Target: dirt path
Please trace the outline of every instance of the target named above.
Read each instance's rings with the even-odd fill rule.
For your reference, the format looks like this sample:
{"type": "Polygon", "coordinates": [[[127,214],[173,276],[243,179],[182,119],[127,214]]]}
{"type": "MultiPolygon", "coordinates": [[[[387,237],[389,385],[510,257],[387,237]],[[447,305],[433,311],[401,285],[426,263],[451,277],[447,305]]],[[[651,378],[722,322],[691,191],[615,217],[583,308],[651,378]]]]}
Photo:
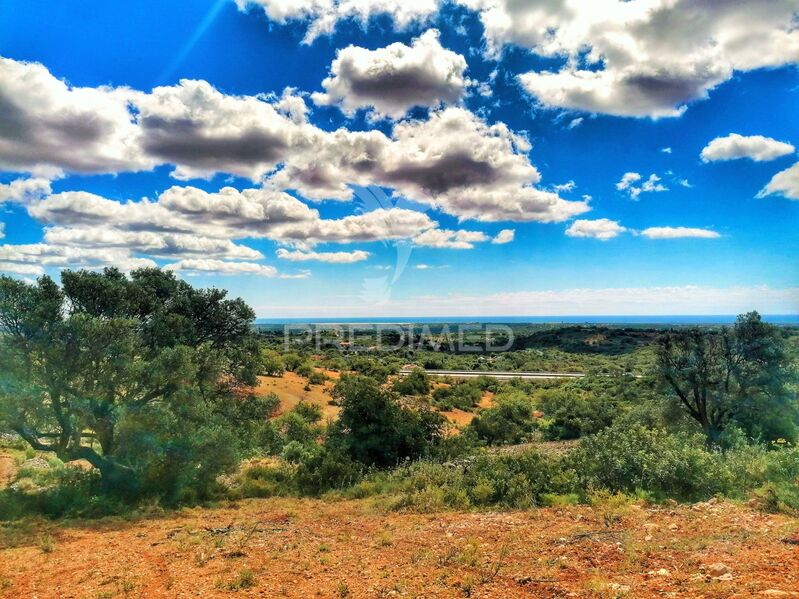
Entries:
{"type": "Polygon", "coordinates": [[[766,590],[786,593],[761,596],[799,596],[799,546],[786,542],[799,528],[799,520],[763,514],[728,503],[668,508],[631,508],[620,521],[606,527],[602,513],[585,507],[502,513],[456,513],[418,514],[382,513],[367,501],[333,503],[307,500],[270,499],[245,501],[226,509],[191,509],[163,518],[134,522],[108,521],[81,526],[5,532],[6,549],[0,549],[0,597],[157,597],[250,597],[618,597],[757,597],[766,590]]]}

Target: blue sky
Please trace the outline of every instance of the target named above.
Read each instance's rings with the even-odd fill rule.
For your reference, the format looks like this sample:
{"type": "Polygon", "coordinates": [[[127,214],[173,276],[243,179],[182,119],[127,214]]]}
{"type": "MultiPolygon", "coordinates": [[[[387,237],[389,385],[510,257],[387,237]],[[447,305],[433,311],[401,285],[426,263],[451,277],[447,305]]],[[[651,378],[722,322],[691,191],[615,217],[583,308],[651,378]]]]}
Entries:
{"type": "Polygon", "coordinates": [[[26,279],[65,268],[136,267],[158,264],[199,285],[225,287],[250,302],[261,317],[732,313],[755,308],[767,313],[799,313],[799,169],[796,149],[799,144],[799,33],[795,2],[714,3],[658,0],[516,3],[505,0],[414,0],[394,6],[376,0],[136,2],[6,0],[0,10],[0,219],[4,224],[0,270],[26,279]]]}

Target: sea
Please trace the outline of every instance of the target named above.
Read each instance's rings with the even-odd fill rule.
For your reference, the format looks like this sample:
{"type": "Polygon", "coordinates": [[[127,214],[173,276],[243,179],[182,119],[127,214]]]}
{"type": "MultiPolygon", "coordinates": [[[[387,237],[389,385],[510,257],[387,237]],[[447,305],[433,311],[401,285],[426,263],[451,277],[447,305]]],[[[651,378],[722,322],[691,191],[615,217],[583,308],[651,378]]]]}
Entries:
{"type": "MultiPolygon", "coordinates": [[[[738,315],[603,315],[601,316],[482,316],[384,317],[292,318],[262,318],[256,320],[256,324],[270,325],[315,324],[448,324],[564,324],[617,325],[722,325],[734,323],[738,315]]],[[[765,321],[778,325],[799,325],[799,314],[761,315],[765,321]]]]}

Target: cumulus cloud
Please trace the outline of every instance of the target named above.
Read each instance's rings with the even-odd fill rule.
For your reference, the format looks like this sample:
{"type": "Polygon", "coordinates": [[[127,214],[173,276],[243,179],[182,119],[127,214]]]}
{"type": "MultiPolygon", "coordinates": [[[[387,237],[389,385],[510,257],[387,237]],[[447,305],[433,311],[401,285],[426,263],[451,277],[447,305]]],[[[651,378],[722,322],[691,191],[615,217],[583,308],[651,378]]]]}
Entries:
{"type": "Polygon", "coordinates": [[[720,234],[710,229],[682,227],[651,227],[641,231],[641,235],[650,239],[665,239],[688,238],[701,238],[710,239],[721,238],[720,234]]]}
{"type": "Polygon", "coordinates": [[[509,243],[513,241],[515,237],[515,229],[502,229],[491,241],[492,244],[505,244],[509,243]]]}
{"type": "Polygon", "coordinates": [[[43,65],[0,58],[0,168],[5,170],[34,172],[51,176],[63,170],[78,172],[114,172],[122,170],[139,170],[151,168],[155,164],[142,153],[140,141],[141,132],[134,122],[128,106],[136,94],[128,89],[73,87],[53,76],[43,65]]]}
{"type": "Polygon", "coordinates": [[[690,102],[705,98],[713,88],[732,77],[734,72],[789,64],[799,60],[799,30],[796,26],[796,3],[792,0],[756,0],[752,2],[699,2],[695,0],[653,0],[649,2],[629,2],[622,0],[599,0],[588,5],[577,0],[555,0],[548,2],[519,2],[511,0],[459,0],[480,12],[489,51],[497,54],[504,44],[515,44],[529,48],[540,56],[565,58],[565,65],[556,71],[535,71],[519,76],[523,87],[545,106],[624,116],[660,118],[679,116],[690,102]]]}
{"type": "Polygon", "coordinates": [[[276,253],[278,258],[286,260],[298,262],[305,261],[315,261],[340,264],[361,262],[368,259],[370,253],[365,251],[359,250],[348,252],[344,251],[334,252],[291,251],[290,251],[280,247],[276,253]]]}
{"type": "Polygon", "coordinates": [[[312,94],[314,102],[320,105],[336,105],[349,115],[361,108],[373,108],[378,115],[396,118],[402,117],[409,109],[416,106],[433,107],[443,103],[448,104],[457,103],[465,94],[468,81],[464,74],[467,64],[463,56],[442,47],[438,41],[438,30],[430,30],[413,40],[410,46],[397,42],[386,47],[374,50],[353,46],[339,50],[330,68],[330,76],[321,83],[326,92],[312,94]]]}
{"type": "Polygon", "coordinates": [[[799,163],[798,163],[774,175],[767,185],[757,194],[758,199],[770,195],[781,195],[790,200],[799,200],[799,163]]]}
{"type": "Polygon", "coordinates": [[[320,130],[285,112],[286,98],[281,99],[274,105],[262,97],[225,95],[205,81],[182,80],[179,85],[154,88],[150,94],[138,94],[135,101],[138,112],[137,120],[142,132],[142,149],[157,162],[177,165],[173,175],[180,180],[208,177],[218,172],[230,173],[257,181],[294,152],[309,150],[312,137],[320,130]]]}
{"type": "Polygon", "coordinates": [[[616,189],[622,191],[626,191],[632,199],[637,200],[642,192],[661,192],[668,191],[668,188],[663,185],[659,176],[653,173],[645,181],[639,173],[633,172],[628,172],[623,175],[620,181],[616,183],[616,189]]]}
{"type": "Polygon", "coordinates": [[[300,242],[306,244],[329,242],[347,243],[409,238],[436,225],[425,213],[399,208],[381,209],[337,219],[322,219],[318,212],[286,193],[262,188],[239,190],[227,187],[214,194],[194,187],[173,186],[165,191],[154,201],[120,202],[85,192],[64,192],[52,195],[29,206],[28,211],[32,217],[51,227],[66,227],[79,230],[68,234],[58,229],[48,233],[78,243],[81,239],[99,244],[104,240],[114,244],[115,235],[104,236],[100,233],[85,233],[86,228],[108,228],[129,233],[127,241],[143,249],[146,244],[167,254],[166,248],[198,251],[215,249],[225,257],[242,257],[237,253],[247,253],[239,247],[211,241],[253,238],[267,238],[283,243],[300,242]],[[142,237],[145,232],[159,234],[151,237],[142,237]]]}
{"type": "Polygon", "coordinates": [[[149,259],[134,257],[127,249],[85,248],[53,245],[44,243],[34,244],[0,245],[0,264],[4,265],[0,270],[22,274],[42,274],[45,267],[68,268],[99,268],[112,265],[124,270],[156,266],[155,262],[149,259]]]}
{"type": "Polygon", "coordinates": [[[16,179],[7,184],[0,184],[0,204],[5,202],[24,203],[40,198],[50,193],[51,189],[50,180],[43,178],[33,177],[31,178],[22,178],[16,179]]]}
{"type": "Polygon", "coordinates": [[[796,149],[793,145],[760,135],[744,136],[732,133],[724,137],[717,137],[707,144],[701,152],[701,158],[703,162],[722,161],[744,158],[748,158],[757,162],[774,160],[779,157],[794,153],[796,149]]]}
{"type": "Polygon", "coordinates": [[[473,249],[475,243],[485,242],[489,239],[487,235],[478,231],[431,229],[413,238],[413,243],[418,246],[452,249],[473,249]]]}
{"type": "Polygon", "coordinates": [[[231,262],[213,259],[184,259],[177,262],[165,265],[165,269],[192,275],[210,274],[217,275],[242,275],[253,276],[276,277],[280,276],[276,268],[272,266],[249,262],[231,262]]]}
{"type": "Polygon", "coordinates": [[[53,227],[45,230],[44,241],[51,244],[78,247],[124,248],[137,253],[142,253],[157,257],[198,256],[231,259],[255,260],[264,258],[260,251],[234,243],[228,239],[217,239],[184,233],[176,233],[156,231],[126,230],[110,227],[53,227]]]}
{"type": "MultiPolygon", "coordinates": [[[[564,60],[559,70],[531,71],[520,76],[521,85],[544,106],[623,116],[658,118],[680,116],[690,102],[706,98],[711,89],[730,79],[737,72],[785,65],[799,61],[799,30],[796,26],[796,0],[755,0],[747,2],[703,2],[696,0],[654,0],[630,2],[626,0],[597,0],[588,4],[579,0],[550,0],[532,3],[515,0],[455,0],[455,3],[477,12],[484,27],[487,55],[496,58],[507,43],[524,47],[543,57],[564,60]]],[[[401,3],[384,0],[295,0],[289,3],[278,0],[235,0],[239,6],[260,5],[271,20],[282,23],[292,20],[309,22],[306,43],[333,30],[340,20],[353,18],[363,23],[376,14],[388,15],[398,28],[430,19],[443,4],[438,0],[409,0],[401,3]]]]}
{"type": "MultiPolygon", "coordinates": [[[[433,112],[427,119],[396,122],[389,136],[378,130],[360,132],[344,129],[328,132],[307,123],[300,103],[302,99],[290,91],[281,96],[229,96],[203,81],[182,80],[179,85],[158,87],[148,93],[122,89],[100,88],[80,91],[56,79],[43,66],[6,60],[3,64],[15,74],[13,88],[23,98],[43,95],[39,102],[13,99],[15,110],[27,113],[10,117],[0,133],[0,169],[5,155],[19,170],[35,171],[52,168],[90,172],[137,170],[163,164],[174,165],[173,176],[179,179],[206,177],[222,172],[265,181],[275,192],[293,188],[309,199],[352,199],[351,185],[375,185],[394,189],[408,199],[434,206],[461,219],[560,222],[590,209],[586,202],[566,201],[556,193],[537,188],[541,176],[528,158],[529,142],[500,122],[491,125],[467,110],[453,107],[433,112]],[[96,135],[88,136],[78,130],[87,123],[98,123],[96,135]],[[34,135],[17,129],[27,124],[35,128],[53,125],[34,135]],[[78,131],[78,136],[59,143],[57,136],[78,131]],[[84,111],[83,91],[97,102],[86,101],[91,113],[84,111]],[[21,93],[32,80],[34,89],[21,93]]],[[[9,99],[0,108],[9,114],[9,99]]]]}
{"type": "Polygon", "coordinates": [[[438,12],[439,0],[404,0],[400,2],[389,0],[293,0],[289,2],[282,0],[233,0],[242,11],[250,6],[258,6],[262,8],[269,19],[279,23],[285,23],[291,21],[308,22],[308,28],[303,43],[312,43],[318,36],[332,33],[339,22],[352,19],[365,24],[373,17],[381,15],[389,16],[397,29],[404,29],[414,23],[425,22],[438,12]]]}
{"type": "Polygon", "coordinates": [[[602,241],[610,240],[627,231],[627,228],[623,227],[616,221],[604,219],[586,220],[575,220],[566,230],[566,235],[573,237],[598,239],[602,241]]]}
{"type": "Polygon", "coordinates": [[[585,201],[568,201],[551,192],[535,187],[541,176],[526,154],[531,148],[526,139],[514,133],[503,123],[489,125],[466,109],[451,107],[431,114],[428,119],[401,121],[395,125],[390,139],[376,130],[364,133],[339,131],[319,140],[313,151],[295,157],[269,181],[276,187],[294,189],[307,197],[315,197],[321,190],[325,197],[352,198],[352,191],[347,184],[374,185],[393,188],[408,199],[437,207],[458,218],[488,221],[516,221],[561,222],[590,209],[585,201]]]}

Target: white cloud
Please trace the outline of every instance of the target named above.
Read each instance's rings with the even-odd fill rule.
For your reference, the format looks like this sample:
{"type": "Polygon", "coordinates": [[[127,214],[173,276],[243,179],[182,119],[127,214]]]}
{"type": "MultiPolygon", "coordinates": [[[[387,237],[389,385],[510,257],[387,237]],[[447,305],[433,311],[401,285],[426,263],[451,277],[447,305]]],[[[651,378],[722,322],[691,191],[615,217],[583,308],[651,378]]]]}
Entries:
{"type": "Polygon", "coordinates": [[[584,117],[578,117],[571,119],[571,120],[567,126],[567,129],[574,129],[578,127],[583,123],[584,119],[584,117]]]}
{"type": "Polygon", "coordinates": [[[505,244],[509,243],[513,241],[515,237],[515,229],[503,229],[492,239],[491,244],[505,244]]]}
{"type": "Polygon", "coordinates": [[[5,236],[5,223],[1,222],[0,223],[0,239],[4,238],[5,236]]]}
{"type": "Polygon", "coordinates": [[[799,162],[792,166],[774,175],[767,185],[757,194],[758,199],[770,195],[781,195],[788,199],[795,200],[799,200],[799,162]]]}
{"type": "Polygon", "coordinates": [[[540,56],[566,58],[565,65],[558,71],[535,71],[520,76],[521,83],[542,105],[623,116],[646,117],[672,117],[680,115],[690,102],[705,98],[710,90],[732,77],[734,72],[784,65],[799,61],[799,31],[796,27],[796,5],[794,0],[755,0],[751,2],[696,2],[692,0],[656,0],[629,2],[622,0],[596,0],[588,5],[577,0],[554,0],[546,2],[519,2],[512,0],[459,0],[480,11],[489,48],[496,53],[505,44],[512,43],[527,47],[540,56]]]}
{"type": "Polygon", "coordinates": [[[6,202],[23,203],[27,203],[33,200],[38,199],[50,193],[51,189],[50,180],[45,178],[33,177],[31,178],[22,178],[16,179],[7,184],[0,184],[0,204],[6,202]]]}
{"type": "Polygon", "coordinates": [[[205,81],[182,80],[179,85],[154,88],[150,94],[138,94],[135,103],[138,113],[137,120],[142,131],[142,146],[147,155],[161,163],[177,165],[173,174],[176,179],[206,178],[218,172],[230,173],[254,180],[258,180],[295,152],[309,151],[313,137],[321,131],[286,112],[286,97],[276,101],[274,105],[262,97],[225,95],[205,81]]]}
{"type": "Polygon", "coordinates": [[[414,23],[423,23],[437,13],[439,6],[439,0],[404,0],[400,2],[389,0],[289,0],[234,0],[241,10],[251,6],[260,6],[271,20],[282,24],[291,21],[308,21],[309,25],[303,43],[312,43],[318,36],[332,33],[339,22],[352,19],[366,24],[374,16],[385,15],[392,19],[396,28],[402,30],[414,23]]]}
{"type": "Polygon", "coordinates": [[[668,154],[672,154],[673,152],[671,147],[663,147],[662,149],[661,147],[661,152],[664,153],[668,154]]]}
{"type": "MultiPolygon", "coordinates": [[[[752,0],[748,2],[698,2],[694,0],[597,0],[587,3],[582,0],[554,0],[522,2],[518,0],[455,0],[455,3],[477,11],[484,27],[488,55],[497,58],[505,44],[516,44],[546,58],[561,58],[564,64],[556,71],[535,71],[520,75],[521,84],[545,106],[632,117],[673,117],[682,114],[690,102],[706,98],[710,90],[733,77],[735,72],[786,65],[799,61],[799,30],[796,26],[796,0],[752,0]]],[[[387,14],[400,30],[411,23],[429,20],[443,4],[438,0],[407,0],[403,2],[377,0],[235,0],[239,6],[260,5],[271,19],[282,24],[293,19],[310,22],[306,42],[333,30],[339,21],[352,18],[365,22],[374,15],[387,14]]]]}
{"type": "Polygon", "coordinates": [[[413,238],[413,243],[418,246],[453,249],[474,249],[474,243],[483,242],[489,240],[488,236],[481,232],[460,230],[456,231],[441,229],[431,229],[413,238]]]}
{"type": "Polygon", "coordinates": [[[115,172],[121,170],[139,170],[152,168],[153,162],[143,155],[140,144],[141,131],[135,124],[128,108],[136,93],[126,88],[88,88],[72,87],[51,75],[44,66],[0,57],[0,103],[3,125],[0,129],[0,169],[12,171],[26,171],[51,176],[59,173],[62,169],[77,172],[115,172]]]}
{"type": "Polygon", "coordinates": [[[576,183],[572,180],[562,184],[557,184],[553,186],[553,189],[558,192],[562,192],[564,191],[568,192],[573,191],[576,187],[576,183]]]}
{"type": "Polygon", "coordinates": [[[650,239],[665,239],[688,238],[701,238],[710,239],[721,238],[720,234],[712,230],[700,228],[678,227],[652,227],[642,230],[640,234],[650,239]]]}
{"type": "Polygon", "coordinates": [[[438,30],[430,30],[412,41],[411,46],[396,42],[386,47],[373,50],[355,46],[349,46],[338,51],[330,69],[331,75],[322,82],[325,92],[312,94],[313,101],[320,105],[338,105],[344,112],[351,114],[361,108],[373,108],[379,116],[402,117],[412,106],[433,107],[443,103],[448,104],[457,103],[465,94],[468,81],[464,75],[467,65],[463,56],[442,47],[438,42],[438,30]]]}
{"type": "Polygon", "coordinates": [[[759,162],[772,160],[795,152],[796,148],[790,144],[759,135],[749,136],[742,136],[734,132],[724,137],[718,137],[709,142],[701,152],[701,158],[703,162],[722,161],[744,158],[759,162]]]}
{"type": "MultiPolygon", "coordinates": [[[[123,270],[131,270],[139,268],[156,266],[155,262],[149,259],[135,257],[128,251],[124,249],[92,248],[85,248],[53,245],[44,243],[34,244],[0,245],[0,263],[7,265],[12,264],[34,266],[38,268],[37,272],[43,272],[43,267],[68,268],[100,268],[106,266],[115,266],[123,270]]],[[[1,270],[15,271],[10,268],[5,268],[1,270]]]]}
{"type": "Polygon", "coordinates": [[[370,255],[369,252],[358,250],[347,252],[342,251],[338,252],[320,252],[298,251],[290,251],[283,248],[277,249],[277,257],[281,259],[298,262],[301,261],[317,261],[321,262],[342,264],[347,263],[354,263],[367,260],[370,255]]]}
{"type": "Polygon", "coordinates": [[[632,199],[637,200],[642,192],[662,192],[669,190],[661,182],[661,178],[653,173],[639,185],[638,183],[642,180],[642,176],[638,173],[634,172],[626,172],[620,181],[616,183],[616,189],[622,191],[626,191],[632,199]]]}
{"type": "Polygon", "coordinates": [[[83,93],[54,78],[43,66],[6,60],[3,64],[13,74],[13,88],[21,98],[36,97],[27,104],[13,97],[16,112],[0,134],[0,169],[5,156],[17,169],[31,171],[57,168],[69,171],[112,172],[150,168],[160,164],[174,164],[173,177],[187,179],[227,173],[259,180],[268,177],[266,183],[273,190],[295,189],[309,199],[352,199],[351,185],[375,185],[394,189],[408,199],[434,206],[461,219],[561,222],[590,209],[585,202],[566,201],[553,192],[536,188],[541,177],[527,155],[531,148],[529,142],[500,122],[490,125],[467,110],[453,107],[433,112],[426,119],[400,121],[388,136],[380,131],[355,132],[342,129],[328,133],[306,122],[300,97],[290,89],[281,96],[225,96],[205,81],[182,80],[179,85],[158,87],[147,93],[124,89],[101,88],[85,90],[91,114],[84,111],[83,93]],[[39,122],[46,130],[28,131],[39,122]],[[36,88],[25,91],[32,81],[36,88]]]}
{"type": "Polygon", "coordinates": [[[344,200],[353,197],[348,183],[365,186],[374,185],[392,188],[408,199],[434,206],[458,218],[488,221],[516,221],[561,222],[590,209],[585,202],[564,200],[555,193],[535,188],[541,176],[525,154],[532,148],[526,139],[514,133],[503,123],[489,125],[467,110],[460,108],[449,108],[432,113],[428,119],[401,121],[395,125],[390,139],[376,130],[364,133],[339,131],[319,139],[313,150],[294,157],[271,180],[271,184],[279,188],[295,189],[307,197],[337,197],[344,200]]]}
{"type": "Polygon", "coordinates": [[[249,262],[233,262],[211,259],[184,259],[177,262],[166,265],[164,269],[185,273],[189,275],[211,274],[216,275],[239,275],[288,278],[306,278],[310,274],[306,271],[296,275],[280,275],[277,270],[272,266],[249,262]]]}
{"type": "Polygon", "coordinates": [[[620,234],[628,230],[616,221],[605,219],[597,219],[595,220],[575,220],[567,229],[565,234],[571,237],[593,238],[605,241],[615,238],[620,234]]]}
{"type": "Polygon", "coordinates": [[[124,230],[104,226],[102,227],[55,227],[46,229],[44,238],[47,243],[74,247],[123,248],[138,253],[143,253],[159,257],[196,256],[231,259],[255,260],[264,258],[261,252],[248,247],[236,244],[227,239],[217,239],[189,234],[154,231],[124,230]]]}
{"type": "Polygon", "coordinates": [[[27,209],[30,215],[44,224],[82,230],[76,233],[52,232],[65,241],[68,235],[74,244],[90,237],[97,244],[105,239],[108,243],[129,242],[131,247],[143,248],[146,243],[153,249],[181,246],[186,250],[192,247],[201,252],[204,243],[209,252],[214,246],[227,257],[247,257],[235,254],[240,246],[220,245],[200,238],[228,240],[250,238],[267,238],[284,243],[299,242],[310,244],[325,242],[347,243],[409,238],[436,225],[425,213],[400,208],[382,209],[337,219],[322,219],[318,212],[286,193],[264,188],[239,190],[227,187],[214,194],[194,187],[174,187],[165,190],[155,201],[120,202],[85,192],[63,192],[31,204],[27,209]],[[88,228],[127,231],[127,238],[117,238],[97,232],[85,233],[88,228]],[[145,238],[141,235],[146,232],[159,234],[145,238]]]}

